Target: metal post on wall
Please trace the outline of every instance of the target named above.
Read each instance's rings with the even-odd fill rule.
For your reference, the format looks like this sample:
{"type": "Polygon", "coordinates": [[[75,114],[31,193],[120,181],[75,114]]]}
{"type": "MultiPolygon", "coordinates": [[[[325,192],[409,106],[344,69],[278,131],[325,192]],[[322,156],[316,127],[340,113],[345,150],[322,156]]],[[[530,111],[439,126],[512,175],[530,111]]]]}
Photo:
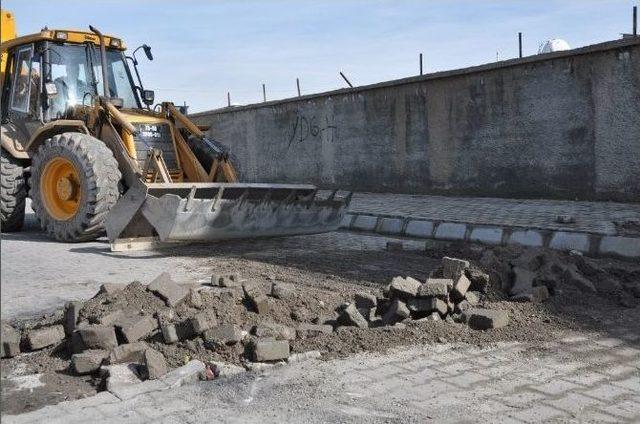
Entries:
{"type": "Polygon", "coordinates": [[[227,92],[227,95],[228,107],[232,106],[231,105],[230,96],[230,92],[227,92]]]}
{"type": "Polygon", "coordinates": [[[419,65],[420,75],[423,75],[423,55],[421,52],[419,55],[419,65]]]}
{"type": "Polygon", "coordinates": [[[297,87],[298,97],[302,96],[301,95],[300,85],[299,78],[296,78],[296,83],[297,87]]]}
{"type": "Polygon", "coordinates": [[[519,32],[518,34],[519,52],[519,57],[521,58],[523,57],[522,44],[522,32],[519,32]]]}
{"type": "Polygon", "coordinates": [[[634,6],[633,9],[633,30],[632,32],[633,36],[637,36],[638,35],[637,30],[638,23],[637,12],[637,6],[634,6]]]}
{"type": "Polygon", "coordinates": [[[349,86],[350,87],[352,88],[353,86],[347,78],[343,73],[341,70],[340,72],[339,72],[341,76],[349,86]]]}
{"type": "Polygon", "coordinates": [[[263,101],[265,102],[267,101],[266,96],[266,87],[264,83],[262,84],[263,94],[263,101]]]}

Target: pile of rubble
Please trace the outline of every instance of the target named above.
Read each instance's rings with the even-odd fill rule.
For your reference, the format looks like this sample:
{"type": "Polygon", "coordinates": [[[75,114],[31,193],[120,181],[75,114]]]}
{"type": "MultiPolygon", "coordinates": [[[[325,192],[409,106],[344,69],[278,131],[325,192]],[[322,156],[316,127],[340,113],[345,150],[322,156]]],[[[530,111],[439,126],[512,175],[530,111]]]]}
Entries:
{"type": "Polygon", "coordinates": [[[432,272],[424,283],[412,277],[395,277],[383,292],[383,296],[379,297],[366,293],[358,293],[355,297],[355,302],[344,304],[337,320],[338,325],[356,326],[362,328],[386,326],[393,325],[397,326],[413,320],[422,321],[443,321],[467,323],[471,328],[484,330],[485,329],[505,327],[510,319],[505,311],[484,309],[480,307],[489,287],[489,275],[476,268],[471,268],[469,261],[444,256],[441,267],[432,272]]]}
{"type": "MultiPolygon", "coordinates": [[[[70,371],[76,374],[102,376],[107,387],[114,378],[121,379],[123,375],[139,379],[158,379],[173,367],[188,362],[189,356],[183,361],[166,355],[175,355],[176,349],[181,353],[213,352],[216,358],[226,358],[249,369],[255,369],[258,364],[300,359],[301,353],[291,359],[293,341],[332,334],[341,326],[368,328],[391,326],[402,327],[408,320],[464,322],[477,329],[499,328],[509,323],[506,312],[481,308],[489,283],[489,276],[463,260],[445,257],[441,266],[422,283],[411,277],[397,277],[378,295],[366,292],[357,293],[352,302],[332,305],[329,313],[311,318],[289,305],[309,304],[309,299],[301,297],[293,285],[275,281],[267,285],[241,279],[238,274],[213,275],[210,282],[188,286],[176,284],[166,272],[158,276],[147,286],[134,282],[126,286],[105,283],[94,298],[86,302],[74,301],[67,304],[60,320],[38,324],[20,332],[6,323],[2,324],[2,357],[12,357],[20,353],[54,347],[68,352],[70,371]]],[[[206,378],[215,377],[220,363],[208,363],[206,378]]],[[[321,299],[317,304],[326,307],[321,299]]],[[[317,351],[306,355],[317,356],[317,351]]]]}

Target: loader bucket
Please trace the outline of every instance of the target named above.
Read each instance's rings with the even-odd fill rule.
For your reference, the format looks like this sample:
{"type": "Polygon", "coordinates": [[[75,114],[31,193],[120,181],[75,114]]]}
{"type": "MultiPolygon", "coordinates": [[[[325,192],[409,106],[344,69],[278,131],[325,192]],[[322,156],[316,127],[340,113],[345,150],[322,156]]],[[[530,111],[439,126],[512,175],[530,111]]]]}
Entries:
{"type": "Polygon", "coordinates": [[[351,197],[337,198],[335,191],[326,198],[320,198],[315,187],[310,185],[219,183],[139,183],[125,193],[110,212],[105,223],[112,250],[125,250],[139,248],[134,246],[136,240],[148,240],[152,238],[162,243],[185,242],[195,242],[322,233],[338,229],[351,197]]]}

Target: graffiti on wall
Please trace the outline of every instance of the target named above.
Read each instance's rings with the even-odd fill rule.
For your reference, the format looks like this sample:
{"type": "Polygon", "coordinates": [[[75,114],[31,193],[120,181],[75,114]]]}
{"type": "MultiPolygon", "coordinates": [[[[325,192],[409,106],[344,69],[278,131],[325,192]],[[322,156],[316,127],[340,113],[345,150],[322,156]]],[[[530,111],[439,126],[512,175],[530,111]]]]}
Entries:
{"type": "Polygon", "coordinates": [[[329,142],[333,142],[338,140],[338,129],[328,117],[324,117],[324,119],[319,119],[315,116],[308,117],[308,116],[297,114],[292,123],[288,132],[288,144],[287,149],[291,148],[292,145],[321,140],[325,133],[329,142]]]}

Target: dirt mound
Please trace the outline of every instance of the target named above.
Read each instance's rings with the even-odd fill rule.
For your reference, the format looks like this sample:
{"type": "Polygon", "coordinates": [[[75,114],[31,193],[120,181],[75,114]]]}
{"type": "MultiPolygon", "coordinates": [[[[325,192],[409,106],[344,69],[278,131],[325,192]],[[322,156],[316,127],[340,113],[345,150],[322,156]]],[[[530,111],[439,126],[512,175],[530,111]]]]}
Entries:
{"type": "MultiPolygon", "coordinates": [[[[599,330],[602,320],[639,321],[640,309],[636,307],[640,293],[640,264],[534,249],[449,245],[424,252],[362,252],[327,251],[320,254],[281,258],[277,251],[261,253],[254,258],[238,257],[212,258],[212,282],[178,285],[164,274],[149,284],[106,285],[89,301],[72,303],[54,314],[12,323],[14,331],[3,328],[3,356],[14,356],[16,351],[34,351],[2,360],[3,380],[18,370],[23,374],[57,374],[64,398],[50,396],[49,403],[105,389],[100,369],[106,363],[134,362],[145,368],[150,357],[164,361],[170,370],[193,358],[208,363],[224,362],[251,367],[253,362],[286,360],[290,353],[318,350],[325,359],[366,351],[380,351],[404,345],[423,343],[464,342],[483,345],[501,341],[540,341],[552,339],[565,329],[599,330]],[[480,315],[478,319],[494,329],[480,332],[469,325],[474,313],[480,315]]],[[[31,409],[35,403],[14,401],[12,412],[31,409]]],[[[3,400],[12,394],[3,388],[3,400]]]]}

